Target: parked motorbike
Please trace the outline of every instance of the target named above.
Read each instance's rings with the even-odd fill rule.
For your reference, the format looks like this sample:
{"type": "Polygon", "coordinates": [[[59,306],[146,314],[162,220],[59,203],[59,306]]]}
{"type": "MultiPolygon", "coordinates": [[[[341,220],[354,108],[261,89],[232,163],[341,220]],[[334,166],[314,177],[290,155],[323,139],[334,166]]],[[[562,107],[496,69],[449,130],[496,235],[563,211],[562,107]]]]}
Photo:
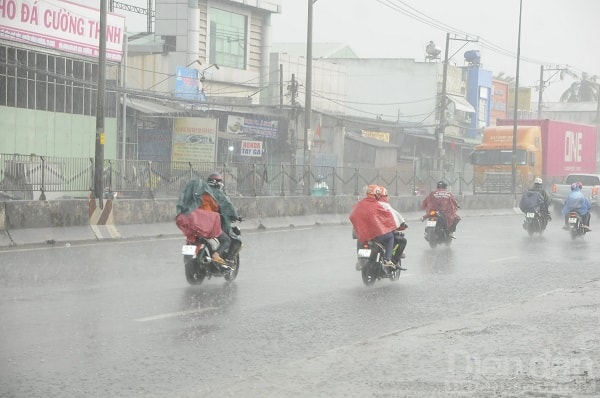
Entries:
{"type": "Polygon", "coordinates": [[[429,244],[431,248],[434,248],[440,244],[450,245],[453,239],[450,234],[446,219],[442,212],[437,210],[430,210],[421,220],[426,222],[424,237],[429,244]]]}
{"type": "Polygon", "coordinates": [[[568,221],[569,233],[571,234],[571,238],[574,239],[584,236],[587,231],[584,226],[581,215],[577,212],[571,211],[568,215],[568,221]]]}
{"type": "Polygon", "coordinates": [[[534,233],[542,233],[545,229],[547,224],[546,220],[538,209],[533,211],[527,212],[525,214],[525,219],[523,223],[523,228],[528,232],[529,236],[533,236],[534,233]]]}
{"type": "MultiPolygon", "coordinates": [[[[395,268],[383,266],[383,256],[385,252],[383,245],[375,241],[371,241],[359,245],[357,252],[358,258],[356,269],[361,272],[363,283],[367,286],[372,285],[376,280],[385,279],[389,279],[394,282],[399,278],[401,271],[405,270],[401,265],[401,256],[397,251],[399,248],[399,244],[395,242],[392,254],[392,260],[395,264],[395,268]]],[[[393,231],[397,237],[404,237],[403,233],[399,231],[393,231]]]]}
{"type": "MultiPolygon", "coordinates": [[[[182,253],[184,257],[185,275],[188,282],[193,285],[198,285],[202,283],[205,278],[222,277],[227,281],[231,281],[235,280],[239,272],[240,263],[239,254],[242,247],[241,232],[238,226],[232,226],[229,235],[231,239],[231,244],[229,248],[221,257],[226,261],[226,265],[215,263],[212,259],[212,255],[219,245],[218,239],[208,239],[197,235],[193,240],[186,239],[186,243],[182,248],[182,253]]],[[[241,219],[236,220],[241,222],[241,219]]]]}

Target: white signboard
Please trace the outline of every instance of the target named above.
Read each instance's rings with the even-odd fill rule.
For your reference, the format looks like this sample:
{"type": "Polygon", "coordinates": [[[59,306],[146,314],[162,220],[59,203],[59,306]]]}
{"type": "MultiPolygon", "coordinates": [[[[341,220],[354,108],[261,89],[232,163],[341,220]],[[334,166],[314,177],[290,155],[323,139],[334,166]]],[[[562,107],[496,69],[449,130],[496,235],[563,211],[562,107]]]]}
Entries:
{"type": "Polygon", "coordinates": [[[242,141],[241,150],[241,155],[244,156],[261,157],[263,152],[262,145],[263,143],[260,141],[242,141]]]}
{"type": "MultiPolygon", "coordinates": [[[[97,58],[99,54],[100,13],[99,9],[59,0],[43,1],[13,0],[0,0],[0,38],[51,48],[71,53],[97,58]]],[[[125,20],[123,16],[108,13],[107,17],[106,40],[106,59],[111,61],[120,62],[123,54],[123,43],[125,20]]]]}

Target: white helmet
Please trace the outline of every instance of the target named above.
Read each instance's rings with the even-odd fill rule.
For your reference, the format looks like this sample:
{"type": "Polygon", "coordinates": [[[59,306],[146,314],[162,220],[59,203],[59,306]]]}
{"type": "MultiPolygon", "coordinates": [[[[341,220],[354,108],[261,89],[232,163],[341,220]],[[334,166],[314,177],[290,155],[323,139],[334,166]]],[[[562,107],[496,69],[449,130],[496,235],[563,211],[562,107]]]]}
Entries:
{"type": "Polygon", "coordinates": [[[538,184],[542,185],[543,181],[542,180],[540,177],[536,177],[534,180],[534,184],[538,184]]]}

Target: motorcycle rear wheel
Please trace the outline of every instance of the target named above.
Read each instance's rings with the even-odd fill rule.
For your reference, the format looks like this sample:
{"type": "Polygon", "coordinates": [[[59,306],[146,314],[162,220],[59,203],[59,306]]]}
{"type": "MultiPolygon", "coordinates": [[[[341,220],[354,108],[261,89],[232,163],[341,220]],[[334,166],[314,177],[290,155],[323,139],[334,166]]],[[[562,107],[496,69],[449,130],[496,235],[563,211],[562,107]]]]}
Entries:
{"type": "Polygon", "coordinates": [[[364,285],[369,286],[373,284],[376,280],[375,274],[374,273],[376,264],[370,262],[363,266],[361,272],[362,278],[364,285]]]}
{"type": "Polygon", "coordinates": [[[233,260],[228,261],[228,265],[232,268],[232,271],[224,275],[225,280],[230,282],[236,279],[237,276],[239,272],[240,263],[239,260],[239,254],[237,254],[233,260]]]}
{"type": "Polygon", "coordinates": [[[206,276],[206,270],[198,264],[197,259],[190,255],[184,255],[185,276],[189,284],[193,285],[197,285],[201,284],[204,280],[206,276]]]}
{"type": "MultiPolygon", "coordinates": [[[[390,281],[396,281],[399,279],[401,271],[400,269],[395,269],[391,271],[390,272],[390,281]]],[[[399,265],[400,267],[400,264],[399,265]]]]}
{"type": "Polygon", "coordinates": [[[357,261],[356,266],[357,267],[355,267],[357,271],[361,271],[364,267],[365,268],[369,260],[368,258],[359,258],[357,261]]]}

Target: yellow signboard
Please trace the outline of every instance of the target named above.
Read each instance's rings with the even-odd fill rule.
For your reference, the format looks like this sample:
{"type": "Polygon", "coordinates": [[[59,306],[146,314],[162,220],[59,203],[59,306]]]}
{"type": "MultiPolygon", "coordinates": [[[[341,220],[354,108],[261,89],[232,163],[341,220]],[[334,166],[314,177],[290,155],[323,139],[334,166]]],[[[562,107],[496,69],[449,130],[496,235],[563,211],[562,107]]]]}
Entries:
{"type": "Polygon", "coordinates": [[[362,130],[362,136],[371,138],[388,143],[390,142],[390,132],[370,131],[366,130],[362,130]]]}
{"type": "Polygon", "coordinates": [[[172,162],[214,162],[215,160],[217,137],[217,119],[203,118],[175,118],[173,124],[172,162]]]}

